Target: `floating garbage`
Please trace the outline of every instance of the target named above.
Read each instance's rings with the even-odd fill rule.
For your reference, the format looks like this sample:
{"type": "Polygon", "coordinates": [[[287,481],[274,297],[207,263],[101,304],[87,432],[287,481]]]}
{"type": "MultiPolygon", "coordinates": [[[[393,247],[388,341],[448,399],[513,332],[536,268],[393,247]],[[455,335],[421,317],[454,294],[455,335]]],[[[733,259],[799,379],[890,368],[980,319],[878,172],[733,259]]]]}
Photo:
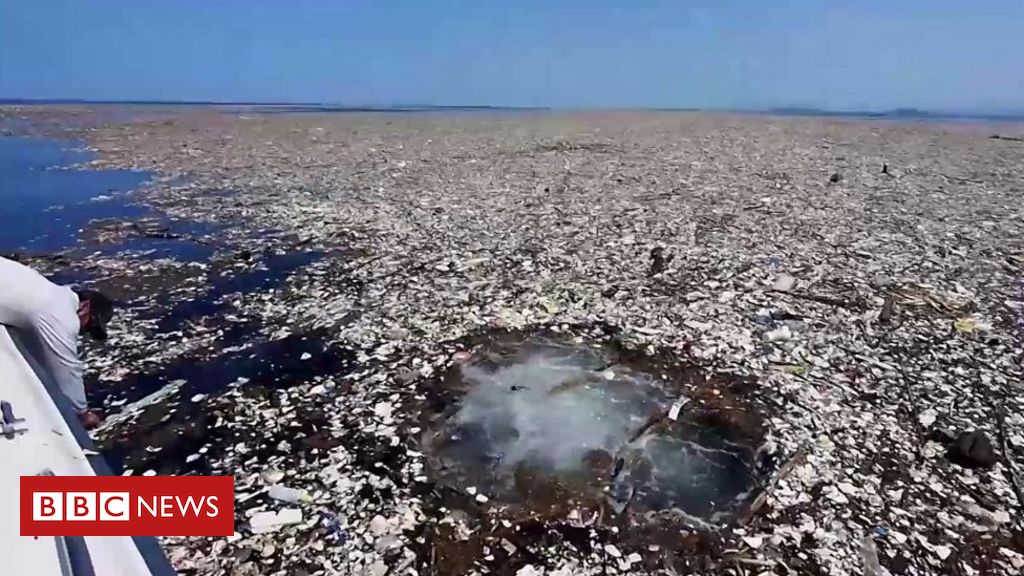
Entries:
{"type": "MultiPolygon", "coordinates": [[[[19,211],[10,246],[60,282],[100,282],[125,303],[103,348],[86,346],[90,401],[112,414],[177,379],[188,380],[178,391],[104,431],[104,454],[136,472],[237,474],[241,519],[267,503],[265,488],[281,482],[308,489],[335,511],[298,529],[232,539],[163,539],[177,569],[194,574],[316,573],[423,574],[754,573],[851,573],[880,572],[1020,574],[1024,564],[1008,516],[1018,500],[1022,437],[1019,352],[1024,300],[1019,145],[989,138],[991,128],[946,124],[640,112],[599,114],[280,114],[192,108],[137,122],[106,107],[0,106],[0,119],[34,120],[97,151],[91,168],[147,168],[154,178],[146,190],[121,194],[150,173],[128,172],[124,184],[105,185],[113,171],[87,171],[91,184],[65,170],[3,171],[3,179],[33,201],[19,211]],[[647,375],[664,394],[642,397],[670,414],[615,450],[598,443],[573,466],[546,469],[537,453],[510,467],[490,437],[475,451],[456,416],[472,387],[493,384],[514,352],[462,337],[489,328],[559,327],[565,333],[600,323],[618,327],[623,342],[638,349],[674,347],[699,362],[757,378],[750,395],[709,372],[689,379],[599,346],[608,366],[581,372],[605,378],[578,395],[596,405],[626,378],[620,364],[647,375]],[[644,472],[666,443],[689,441],[686,450],[721,445],[745,464],[764,436],[746,402],[773,407],[763,420],[772,448],[778,470],[742,517],[745,530],[691,531],[645,524],[663,500],[697,518],[709,513],[725,522],[741,504],[726,485],[703,510],[644,472]],[[376,516],[401,520],[404,550],[394,549],[390,533],[367,539],[367,524],[376,516]],[[333,362],[325,338],[286,339],[322,327],[332,341],[358,348],[348,362],[333,362]],[[157,208],[168,226],[85,226],[98,215],[135,223],[151,212],[157,208]],[[37,193],[33,181],[72,182],[79,204],[37,193]],[[998,525],[948,504],[975,501],[1000,511],[998,525]],[[952,447],[971,466],[999,457],[1002,462],[967,471],[941,455],[952,447]],[[480,369],[475,383],[445,366],[452,360],[480,369]],[[877,171],[882,162],[901,167],[893,179],[877,171]],[[91,118],[107,118],[95,129],[75,129],[91,118]],[[927,428],[920,421],[930,407],[939,415],[927,428]],[[193,222],[217,226],[210,237],[193,222]],[[265,468],[288,475],[261,479],[265,468]],[[884,521],[887,535],[870,532],[884,521]]],[[[718,468],[699,482],[734,477],[718,468]]],[[[567,338],[561,346],[594,348],[567,338]]]]}
{"type": "Polygon", "coordinates": [[[276,531],[288,525],[297,524],[302,522],[302,511],[299,509],[284,509],[276,512],[265,511],[254,514],[250,519],[250,527],[253,533],[258,534],[276,531]]]}
{"type": "Polygon", "coordinates": [[[292,503],[301,502],[310,502],[312,499],[305,490],[293,488],[281,485],[272,485],[267,492],[268,496],[276,500],[292,503]]]}

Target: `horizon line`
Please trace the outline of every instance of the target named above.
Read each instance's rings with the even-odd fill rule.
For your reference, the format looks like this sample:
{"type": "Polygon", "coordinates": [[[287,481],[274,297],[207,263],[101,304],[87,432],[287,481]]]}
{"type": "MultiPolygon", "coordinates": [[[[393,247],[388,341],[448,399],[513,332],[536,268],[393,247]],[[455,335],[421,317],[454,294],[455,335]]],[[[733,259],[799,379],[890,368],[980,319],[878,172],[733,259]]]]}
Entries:
{"type": "Polygon", "coordinates": [[[849,109],[821,108],[809,106],[782,106],[730,108],[679,106],[523,106],[466,104],[388,104],[384,105],[364,104],[348,104],[313,101],[204,100],[91,99],[85,98],[15,98],[0,97],[0,105],[56,105],[60,104],[166,106],[231,106],[317,108],[327,111],[395,111],[464,110],[584,111],[617,110],[740,113],[768,113],[810,116],[816,115],[835,116],[927,118],[932,117],[994,119],[1024,119],[1024,110],[995,110],[987,112],[971,112],[960,110],[933,110],[910,107],[900,107],[884,109],[849,109]]]}

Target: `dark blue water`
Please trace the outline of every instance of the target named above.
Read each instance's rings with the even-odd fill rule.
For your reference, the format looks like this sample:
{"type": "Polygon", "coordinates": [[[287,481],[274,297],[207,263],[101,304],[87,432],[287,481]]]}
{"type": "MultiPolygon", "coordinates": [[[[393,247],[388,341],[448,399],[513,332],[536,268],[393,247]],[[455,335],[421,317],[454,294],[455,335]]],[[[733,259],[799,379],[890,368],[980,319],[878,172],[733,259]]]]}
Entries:
{"type": "MultiPolygon", "coordinates": [[[[131,201],[131,190],[145,183],[149,173],[123,170],[79,170],[71,167],[94,158],[89,151],[75,148],[75,143],[41,138],[0,137],[0,253],[61,254],[70,256],[69,263],[84,253],[112,254],[125,251],[147,258],[169,257],[182,261],[210,261],[219,246],[214,235],[220,229],[214,225],[170,218],[131,201]],[[156,222],[167,228],[166,237],[137,235],[116,242],[102,243],[84,241],[82,231],[102,224],[142,218],[156,222]]],[[[192,298],[155,311],[162,314],[159,332],[178,330],[189,322],[222,314],[226,308],[223,297],[236,293],[250,293],[272,289],[297,270],[319,259],[323,254],[312,251],[297,251],[280,254],[256,254],[257,266],[244,272],[229,271],[212,279],[208,289],[192,298]]],[[[53,272],[51,279],[63,283],[84,283],[90,280],[88,274],[72,266],[53,272]]]]}
{"type": "Polygon", "coordinates": [[[90,159],[91,155],[86,151],[70,149],[73,144],[43,139],[0,137],[0,252],[25,251],[35,253],[59,252],[76,244],[80,230],[91,220],[104,217],[137,218],[146,214],[146,208],[127,204],[123,198],[124,193],[144,183],[148,176],[144,173],[121,170],[75,170],[61,169],[90,159]],[[95,203],[92,198],[106,195],[115,199],[95,203]]]}
{"type": "MultiPolygon", "coordinates": [[[[151,468],[162,474],[201,473],[231,473],[235,471],[211,469],[206,457],[191,463],[186,458],[206,446],[211,457],[222,457],[225,446],[233,445],[232,435],[236,433],[216,424],[218,419],[204,402],[189,401],[196,394],[218,394],[241,378],[247,379],[246,387],[272,391],[350,371],[355,364],[355,354],[343,348],[323,344],[327,336],[325,329],[309,333],[294,334],[280,340],[259,342],[246,349],[222,354],[208,359],[182,358],[155,372],[134,374],[129,377],[123,393],[115,396],[125,401],[135,401],[175,380],[186,381],[175,397],[145,411],[135,422],[104,442],[103,453],[110,466],[119,474],[128,467],[140,472],[151,468]],[[159,447],[160,451],[150,451],[146,447],[159,447]]],[[[317,413],[299,411],[300,417],[286,420],[282,429],[247,431],[261,436],[261,442],[251,442],[259,454],[298,457],[323,441],[324,418],[317,413]],[[278,454],[276,447],[282,439],[295,444],[297,453],[278,454]]],[[[93,403],[107,399],[91,393],[93,403]]]]}
{"type": "Polygon", "coordinates": [[[50,254],[76,248],[110,254],[125,250],[150,253],[154,257],[170,257],[184,261],[203,261],[214,253],[213,247],[196,240],[217,230],[214,226],[166,218],[132,202],[129,192],[145,183],[150,175],[144,172],[124,170],[89,170],[71,169],[74,165],[91,160],[94,155],[90,151],[75,148],[76,143],[36,138],[0,137],[0,253],[19,252],[50,254]],[[144,217],[156,219],[169,228],[171,238],[133,237],[119,243],[86,245],[81,241],[81,232],[91,221],[103,219],[132,220],[144,217]]]}
{"type": "Polygon", "coordinates": [[[157,332],[172,332],[183,329],[186,324],[222,314],[230,308],[223,297],[236,293],[248,294],[270,289],[280,285],[287,278],[307,265],[321,258],[324,254],[320,252],[288,252],[284,254],[270,256],[263,260],[263,265],[258,268],[241,273],[229,272],[224,276],[212,279],[209,288],[200,297],[181,301],[170,307],[157,326],[157,332]]]}
{"type": "MultiPolygon", "coordinates": [[[[74,143],[47,139],[0,137],[0,253],[64,254],[69,265],[50,274],[53,281],[63,283],[87,283],[93,280],[88,273],[70,264],[84,253],[114,254],[125,250],[144,258],[170,257],[183,261],[210,261],[218,247],[214,234],[217,226],[170,218],[131,202],[131,190],[145,183],[150,174],[123,170],[78,170],[71,167],[94,158],[89,151],[74,148],[74,143]],[[141,218],[155,220],[168,228],[167,237],[134,236],[121,241],[101,244],[84,240],[82,232],[101,221],[137,220],[141,218]],[[100,201],[94,200],[98,196],[110,197],[100,201]]],[[[224,297],[236,293],[246,294],[273,289],[298,270],[323,257],[316,251],[294,251],[281,254],[259,253],[252,256],[257,265],[241,273],[232,269],[212,278],[207,289],[166,307],[157,304],[151,312],[161,317],[157,332],[177,331],[192,322],[219,317],[230,311],[224,297]]],[[[307,351],[288,348],[289,341],[261,344],[259,358],[228,356],[203,363],[190,359],[160,372],[138,376],[124,395],[136,399],[155,390],[152,386],[186,374],[209,383],[203,392],[234,379],[239,374],[261,375],[263,371],[283,367],[281,374],[302,373],[280,357],[307,351]],[[279,348],[280,354],[270,352],[279,348]]],[[[231,347],[247,340],[256,329],[251,325],[237,325],[225,332],[223,345],[231,347]]],[[[96,389],[90,398],[101,401],[111,391],[96,389]]],[[[300,364],[306,368],[320,366],[317,362],[300,364]]],[[[284,380],[283,374],[262,380],[284,380]]],[[[319,357],[313,349],[320,344],[310,342],[311,352],[319,357]]]]}
{"type": "Polygon", "coordinates": [[[201,297],[180,302],[169,309],[157,326],[157,332],[170,332],[180,330],[189,322],[223,313],[228,307],[224,297],[236,293],[251,293],[271,289],[281,284],[283,280],[303,267],[322,258],[322,252],[309,252],[292,252],[272,256],[264,260],[263,266],[241,273],[232,273],[212,280],[209,288],[201,297]]]}

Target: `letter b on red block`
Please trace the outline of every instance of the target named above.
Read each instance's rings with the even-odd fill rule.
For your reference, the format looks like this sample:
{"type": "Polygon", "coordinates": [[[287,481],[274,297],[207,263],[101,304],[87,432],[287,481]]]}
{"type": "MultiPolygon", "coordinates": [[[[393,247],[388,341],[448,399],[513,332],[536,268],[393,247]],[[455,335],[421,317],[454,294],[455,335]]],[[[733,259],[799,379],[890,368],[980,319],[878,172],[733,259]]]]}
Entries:
{"type": "Polygon", "coordinates": [[[36,492],[32,494],[32,519],[35,521],[63,521],[64,517],[63,512],[63,506],[64,492],[36,492]]]}
{"type": "Polygon", "coordinates": [[[65,519],[69,521],[95,521],[97,518],[97,511],[96,507],[97,495],[95,492],[67,492],[65,498],[65,519]]]}

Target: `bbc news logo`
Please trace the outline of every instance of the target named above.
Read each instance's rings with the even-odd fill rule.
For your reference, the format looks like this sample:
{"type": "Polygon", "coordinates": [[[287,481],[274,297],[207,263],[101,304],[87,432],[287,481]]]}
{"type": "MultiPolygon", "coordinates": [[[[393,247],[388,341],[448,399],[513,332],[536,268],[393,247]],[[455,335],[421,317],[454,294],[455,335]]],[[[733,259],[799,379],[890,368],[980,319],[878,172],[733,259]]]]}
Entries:
{"type": "Polygon", "coordinates": [[[219,514],[219,496],[202,496],[198,498],[191,496],[168,495],[132,498],[129,492],[34,492],[33,497],[32,517],[34,521],[129,521],[132,517],[132,502],[137,506],[135,517],[172,517],[176,515],[185,516],[216,518],[219,514]]]}
{"type": "Polygon", "coordinates": [[[234,478],[229,476],[135,477],[54,476],[21,476],[20,511],[21,536],[231,536],[234,532],[234,478]]]}

